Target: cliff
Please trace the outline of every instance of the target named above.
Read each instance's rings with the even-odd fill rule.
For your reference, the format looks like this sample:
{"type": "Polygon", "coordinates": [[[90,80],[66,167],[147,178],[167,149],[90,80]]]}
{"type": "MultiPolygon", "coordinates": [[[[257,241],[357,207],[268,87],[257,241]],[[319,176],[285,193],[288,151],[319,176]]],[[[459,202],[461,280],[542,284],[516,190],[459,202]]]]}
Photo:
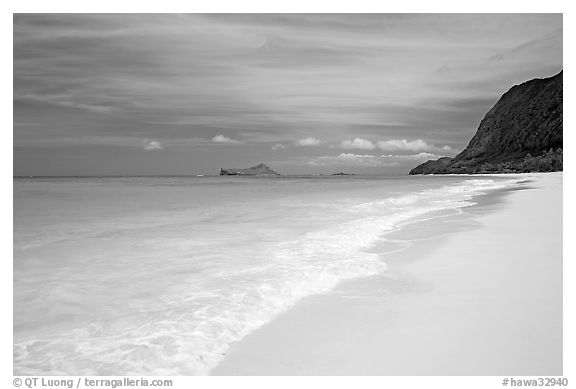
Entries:
{"type": "Polygon", "coordinates": [[[454,158],[447,157],[428,161],[411,170],[409,174],[498,173],[536,171],[555,171],[562,170],[563,124],[563,71],[552,77],[543,79],[534,79],[513,87],[505,93],[483,119],[476,133],[464,150],[454,158]]]}
{"type": "Polygon", "coordinates": [[[236,169],[238,168],[230,169],[221,169],[220,175],[244,175],[248,176],[265,175],[278,175],[280,174],[271,169],[267,166],[262,163],[260,164],[249,168],[243,169],[236,169]]]}

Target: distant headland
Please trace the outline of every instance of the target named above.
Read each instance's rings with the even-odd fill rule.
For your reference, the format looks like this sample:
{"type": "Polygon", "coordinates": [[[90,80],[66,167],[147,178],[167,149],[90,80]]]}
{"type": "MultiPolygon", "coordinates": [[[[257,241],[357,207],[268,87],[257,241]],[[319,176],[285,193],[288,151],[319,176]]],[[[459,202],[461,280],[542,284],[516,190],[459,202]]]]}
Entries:
{"type": "Polygon", "coordinates": [[[255,166],[247,168],[240,168],[222,169],[221,167],[220,175],[247,176],[266,176],[275,175],[281,175],[262,163],[255,166]]]}
{"type": "Polygon", "coordinates": [[[428,161],[411,170],[410,174],[456,174],[507,173],[563,171],[563,76],[562,71],[553,77],[542,79],[534,79],[513,87],[506,92],[482,120],[476,133],[464,151],[453,158],[447,157],[428,161]]]}
{"type": "MultiPolygon", "coordinates": [[[[273,170],[269,167],[263,163],[261,163],[255,166],[247,168],[229,168],[225,169],[221,168],[220,171],[220,176],[281,176],[281,174],[273,170]]],[[[338,173],[329,174],[329,176],[351,176],[356,175],[352,173],[348,173],[340,172],[338,173]]],[[[319,174],[317,175],[300,175],[303,176],[311,176],[309,177],[326,176],[323,174],[319,174]]]]}

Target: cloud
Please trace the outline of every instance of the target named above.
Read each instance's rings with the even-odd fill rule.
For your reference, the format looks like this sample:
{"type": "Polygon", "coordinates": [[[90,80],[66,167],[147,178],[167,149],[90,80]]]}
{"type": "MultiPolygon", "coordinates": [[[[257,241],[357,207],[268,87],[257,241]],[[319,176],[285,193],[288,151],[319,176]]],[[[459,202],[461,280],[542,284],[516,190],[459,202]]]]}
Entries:
{"type": "Polygon", "coordinates": [[[278,143],[279,144],[276,144],[272,146],[272,150],[282,149],[286,148],[286,146],[282,144],[278,143]]]}
{"type": "Polygon", "coordinates": [[[341,153],[340,155],[333,157],[328,156],[322,157],[317,158],[317,160],[311,161],[313,166],[317,164],[322,165],[349,165],[353,166],[374,167],[389,165],[385,160],[377,156],[369,155],[365,155],[349,153],[341,153]]]}
{"type": "Polygon", "coordinates": [[[372,141],[360,138],[356,138],[352,140],[346,140],[341,143],[340,147],[344,149],[359,149],[372,150],[376,147],[372,141]]]}
{"type": "Polygon", "coordinates": [[[436,159],[442,157],[442,155],[437,155],[432,153],[422,152],[421,153],[409,155],[382,155],[379,157],[384,158],[395,158],[404,159],[417,160],[421,160],[436,159]]]}
{"type": "Polygon", "coordinates": [[[412,141],[409,141],[405,139],[401,139],[397,140],[379,141],[377,143],[378,148],[384,151],[414,151],[412,152],[421,151],[452,151],[451,147],[447,145],[440,147],[427,143],[421,139],[417,139],[412,141]]]}
{"type": "Polygon", "coordinates": [[[361,138],[356,138],[352,140],[345,140],[338,146],[343,149],[349,149],[370,150],[379,149],[383,151],[409,151],[413,152],[422,151],[440,151],[449,152],[453,150],[448,144],[441,147],[427,143],[421,139],[409,141],[405,139],[398,139],[373,142],[369,140],[361,138]]]}
{"type": "Polygon", "coordinates": [[[238,141],[225,136],[220,134],[221,135],[214,136],[211,140],[217,143],[234,144],[242,143],[238,141]]]}
{"type": "Polygon", "coordinates": [[[20,101],[44,103],[64,107],[87,110],[92,112],[105,113],[114,111],[114,107],[103,105],[82,103],[77,101],[73,101],[74,96],[64,94],[54,95],[25,94],[24,94],[14,94],[14,101],[20,101]]]}
{"type": "Polygon", "coordinates": [[[316,146],[320,144],[322,142],[318,139],[313,137],[309,137],[307,138],[301,139],[294,143],[297,145],[302,146],[316,146]]]}
{"type": "Polygon", "coordinates": [[[303,164],[316,167],[323,166],[338,166],[361,167],[377,167],[394,166],[411,162],[423,162],[430,159],[436,159],[443,156],[425,152],[422,152],[417,154],[403,155],[384,154],[380,155],[346,153],[342,153],[336,156],[321,156],[309,158],[303,160],[295,161],[296,164],[303,164]]]}
{"type": "Polygon", "coordinates": [[[316,167],[325,166],[337,166],[360,167],[374,167],[393,166],[397,164],[397,162],[383,158],[379,156],[348,153],[342,153],[337,156],[323,156],[312,158],[306,162],[307,165],[316,167]]]}
{"type": "Polygon", "coordinates": [[[417,139],[413,141],[407,141],[405,138],[400,140],[395,140],[381,141],[377,142],[378,146],[381,150],[390,151],[404,150],[415,151],[426,150],[430,149],[430,145],[429,145],[421,139],[417,139]]]}
{"type": "MultiPolygon", "coordinates": [[[[26,159],[15,161],[15,171],[37,168],[32,146],[54,145],[62,139],[69,151],[78,145],[120,144],[135,148],[143,147],[142,139],[158,139],[171,152],[190,147],[212,147],[214,152],[188,154],[186,158],[172,158],[162,161],[164,171],[187,172],[191,163],[207,172],[223,160],[243,160],[270,152],[273,145],[283,143],[287,149],[276,152],[290,159],[330,144],[339,152],[399,154],[443,153],[446,141],[454,150],[464,148],[492,104],[511,86],[527,80],[554,74],[562,68],[562,14],[288,14],[190,14],[16,14],[13,19],[13,70],[14,122],[42,122],[42,126],[14,126],[15,146],[25,142],[30,146],[26,159]],[[309,136],[323,141],[311,147],[291,147],[295,141],[309,136]],[[421,137],[430,148],[412,143],[421,137]],[[406,145],[388,142],[406,138],[406,145]],[[250,143],[250,148],[232,146],[250,143]],[[382,150],[376,142],[386,141],[382,150]]],[[[88,155],[73,169],[91,172],[110,162],[107,152],[88,155]]],[[[61,149],[54,147],[47,160],[61,158],[61,149]]],[[[119,163],[113,170],[123,172],[126,168],[119,163]]]]}
{"type": "Polygon", "coordinates": [[[147,151],[156,150],[160,150],[164,148],[162,144],[160,142],[153,140],[146,139],[143,141],[144,145],[144,150],[147,151]]]}

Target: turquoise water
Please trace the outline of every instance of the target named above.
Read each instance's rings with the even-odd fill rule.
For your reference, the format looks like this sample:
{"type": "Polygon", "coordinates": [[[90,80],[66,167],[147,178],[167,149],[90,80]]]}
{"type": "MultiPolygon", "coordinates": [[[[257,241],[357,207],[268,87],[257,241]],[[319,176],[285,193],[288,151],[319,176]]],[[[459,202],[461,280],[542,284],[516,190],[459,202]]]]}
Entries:
{"type": "Polygon", "coordinates": [[[269,178],[228,177],[41,178],[14,180],[14,374],[135,375],[204,375],[221,360],[231,345],[308,296],[329,291],[342,281],[386,272],[386,258],[368,250],[383,236],[411,219],[457,212],[474,204],[474,197],[501,188],[518,185],[519,177],[376,177],[346,176],[342,177],[291,177],[269,178]]]}

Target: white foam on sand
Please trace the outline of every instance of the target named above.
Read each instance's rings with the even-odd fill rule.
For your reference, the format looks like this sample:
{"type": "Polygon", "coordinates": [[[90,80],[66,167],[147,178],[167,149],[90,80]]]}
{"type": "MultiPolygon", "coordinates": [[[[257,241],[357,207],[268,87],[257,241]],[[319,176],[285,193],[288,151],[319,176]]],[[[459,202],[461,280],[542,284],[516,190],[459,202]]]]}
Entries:
{"type": "MultiPolygon", "coordinates": [[[[395,239],[402,241],[402,233],[413,247],[382,257],[390,266],[385,274],[342,283],[333,293],[305,298],[290,310],[232,346],[228,355],[211,373],[217,375],[519,375],[550,376],[562,374],[562,173],[517,175],[517,181],[530,180],[527,190],[509,192],[501,199],[502,203],[490,203],[498,198],[488,199],[480,214],[466,213],[444,224],[436,220],[419,226],[420,231],[408,228],[395,232],[395,239]],[[441,231],[444,238],[433,239],[441,231]]],[[[470,186],[450,188],[454,194],[470,191],[470,186]]]]}

